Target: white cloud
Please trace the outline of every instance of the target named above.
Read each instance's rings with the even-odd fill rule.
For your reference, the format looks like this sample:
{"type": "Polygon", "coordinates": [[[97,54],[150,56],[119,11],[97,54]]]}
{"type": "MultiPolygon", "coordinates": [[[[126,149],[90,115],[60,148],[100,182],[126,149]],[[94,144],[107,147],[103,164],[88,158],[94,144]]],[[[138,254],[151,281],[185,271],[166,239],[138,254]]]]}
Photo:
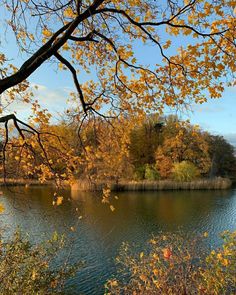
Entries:
{"type": "Polygon", "coordinates": [[[232,133],[228,134],[224,134],[224,138],[231,144],[236,147],[236,133],[232,133]]]}
{"type": "Polygon", "coordinates": [[[54,113],[63,111],[66,107],[66,103],[69,96],[69,92],[68,88],[64,87],[65,88],[50,89],[43,85],[36,84],[32,85],[37,87],[38,88],[33,91],[34,93],[35,99],[37,99],[39,103],[42,107],[47,108],[50,112],[54,113]]]}
{"type": "MultiPolygon", "coordinates": [[[[58,113],[62,113],[67,107],[67,100],[69,97],[69,93],[73,90],[68,87],[64,87],[55,89],[50,89],[44,85],[33,83],[31,83],[32,92],[34,93],[34,99],[37,100],[41,107],[47,110],[56,118],[58,113]]],[[[22,119],[26,120],[32,112],[31,109],[31,105],[22,101],[17,99],[10,104],[3,113],[8,114],[16,111],[18,117],[22,119]]]]}

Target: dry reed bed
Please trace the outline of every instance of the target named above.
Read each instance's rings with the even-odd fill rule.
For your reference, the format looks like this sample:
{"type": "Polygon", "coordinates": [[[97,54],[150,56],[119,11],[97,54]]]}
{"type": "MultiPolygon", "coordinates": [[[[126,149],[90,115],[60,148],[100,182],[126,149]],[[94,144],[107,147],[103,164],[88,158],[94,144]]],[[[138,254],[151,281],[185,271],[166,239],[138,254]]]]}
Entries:
{"type": "Polygon", "coordinates": [[[20,179],[8,179],[4,180],[3,178],[0,178],[0,186],[17,186],[34,185],[49,185],[53,183],[51,182],[46,182],[42,184],[39,180],[20,179]]]}
{"type": "MultiPolygon", "coordinates": [[[[112,191],[145,191],[168,190],[202,190],[227,189],[231,187],[232,183],[231,179],[218,177],[213,179],[204,179],[196,180],[188,182],[182,182],[171,180],[147,181],[120,181],[119,183],[109,182],[101,182],[93,183],[89,181],[85,180],[77,180],[71,187],[72,190],[87,191],[101,191],[105,187],[109,186],[112,191]]],[[[7,179],[6,181],[0,178],[0,186],[33,185],[52,185],[52,182],[46,182],[42,184],[39,180],[15,179],[7,179]]]]}
{"type": "Polygon", "coordinates": [[[196,180],[188,182],[182,182],[171,180],[147,181],[120,181],[119,183],[107,182],[100,182],[94,183],[84,180],[77,180],[71,187],[72,190],[87,191],[101,191],[105,187],[109,186],[112,191],[146,191],[169,190],[202,190],[227,189],[231,187],[232,183],[230,179],[218,177],[213,179],[204,179],[196,180]]]}

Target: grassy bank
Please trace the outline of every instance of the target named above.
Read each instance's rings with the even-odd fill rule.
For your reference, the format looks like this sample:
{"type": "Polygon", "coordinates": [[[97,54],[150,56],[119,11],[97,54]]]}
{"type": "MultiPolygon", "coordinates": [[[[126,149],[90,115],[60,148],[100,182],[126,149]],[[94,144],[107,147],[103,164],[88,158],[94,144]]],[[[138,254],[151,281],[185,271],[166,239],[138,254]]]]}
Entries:
{"type": "Polygon", "coordinates": [[[105,186],[109,185],[112,191],[145,191],[168,190],[206,190],[223,189],[227,189],[231,187],[232,183],[230,179],[218,177],[213,179],[204,179],[186,182],[182,182],[171,180],[147,181],[120,181],[119,183],[107,182],[92,183],[92,182],[81,180],[76,181],[71,187],[72,190],[87,191],[98,191],[102,190],[105,186]]]}

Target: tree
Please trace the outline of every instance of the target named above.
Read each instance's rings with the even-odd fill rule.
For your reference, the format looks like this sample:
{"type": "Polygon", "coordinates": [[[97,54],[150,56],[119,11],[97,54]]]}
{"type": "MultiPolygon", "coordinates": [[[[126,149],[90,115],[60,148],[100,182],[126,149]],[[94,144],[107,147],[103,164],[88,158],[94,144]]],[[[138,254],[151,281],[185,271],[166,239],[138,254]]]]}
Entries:
{"type": "Polygon", "coordinates": [[[151,164],[155,163],[155,152],[158,146],[161,142],[162,136],[161,137],[162,128],[162,124],[158,115],[153,114],[146,117],[138,124],[136,124],[131,132],[130,139],[130,145],[129,152],[132,163],[138,168],[147,164],[151,164]]]}
{"type": "MultiPolygon", "coordinates": [[[[206,101],[207,97],[216,98],[220,97],[228,78],[228,85],[233,85],[233,80],[229,73],[235,73],[235,19],[233,10],[235,6],[235,1],[229,0],[211,1],[201,0],[173,1],[167,0],[160,3],[153,0],[127,0],[122,2],[115,0],[65,0],[45,2],[28,0],[2,0],[0,10],[5,12],[7,19],[6,26],[15,34],[17,45],[28,55],[28,59],[19,68],[9,63],[5,54],[0,54],[1,77],[0,84],[0,93],[4,98],[6,104],[16,99],[32,102],[35,109],[36,123],[45,117],[45,113],[40,111],[32,100],[32,96],[27,79],[44,63],[49,61],[55,62],[58,67],[69,72],[75,84],[76,91],[71,98],[79,103],[73,117],[80,125],[94,116],[101,116],[104,120],[118,116],[121,112],[125,115],[135,112],[138,116],[147,111],[162,112],[165,105],[172,107],[179,107],[194,101],[201,103],[206,101]],[[138,40],[145,45],[154,44],[160,57],[155,67],[146,66],[139,62],[134,53],[138,40]],[[173,40],[185,35],[187,45],[184,40],[176,55],[170,56],[170,50],[176,51],[173,40]],[[92,72],[93,78],[82,85],[79,72],[92,72]],[[162,34],[165,29],[166,33],[162,34]]],[[[31,150],[32,146],[29,138],[33,137],[42,151],[42,160],[52,175],[56,175],[46,148],[45,132],[39,131],[35,126],[19,120],[14,114],[5,114],[0,119],[0,123],[4,123],[5,133],[5,143],[3,147],[3,172],[6,173],[6,162],[8,150],[12,145],[9,133],[9,122],[12,121],[21,138],[20,148],[31,150]]]]}
{"type": "MultiPolygon", "coordinates": [[[[84,153],[81,155],[84,160],[83,178],[89,178],[96,181],[114,181],[118,182],[121,178],[126,179],[132,178],[133,167],[130,163],[128,149],[130,142],[130,136],[129,136],[133,126],[133,121],[130,117],[129,121],[121,116],[119,118],[115,118],[107,124],[98,119],[94,121],[92,130],[95,132],[92,140],[90,139],[84,147],[84,153]]],[[[88,132],[85,127],[84,134],[88,132]]],[[[86,142],[86,139],[81,142],[86,142]]]]}
{"type": "Polygon", "coordinates": [[[236,162],[235,151],[234,147],[230,144],[221,136],[208,135],[207,139],[209,143],[209,150],[211,161],[210,177],[219,176],[231,177],[235,177],[236,173],[235,169],[236,165],[236,162]]]}
{"type": "Polygon", "coordinates": [[[204,133],[200,131],[199,126],[193,125],[186,121],[180,121],[176,118],[171,117],[166,119],[165,127],[163,129],[163,144],[157,149],[156,154],[156,165],[159,172],[162,177],[166,177],[170,176],[174,163],[180,163],[184,161],[190,162],[196,166],[202,175],[206,175],[209,171],[210,165],[209,146],[204,133]]]}

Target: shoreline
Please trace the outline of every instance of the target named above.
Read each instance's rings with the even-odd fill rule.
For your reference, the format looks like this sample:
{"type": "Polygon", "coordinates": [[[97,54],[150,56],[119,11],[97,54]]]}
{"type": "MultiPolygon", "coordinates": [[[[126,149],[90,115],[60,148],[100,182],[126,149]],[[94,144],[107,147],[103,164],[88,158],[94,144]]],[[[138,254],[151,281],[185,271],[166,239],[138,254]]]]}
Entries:
{"type": "Polygon", "coordinates": [[[187,182],[182,182],[170,180],[146,181],[148,180],[140,181],[121,181],[117,183],[113,182],[101,182],[93,183],[86,180],[78,180],[74,182],[71,186],[71,191],[102,191],[103,187],[108,187],[112,191],[149,191],[172,190],[215,190],[228,189],[232,187],[232,183],[231,179],[218,177],[213,179],[203,179],[187,182]]]}
{"type": "Polygon", "coordinates": [[[53,185],[53,182],[48,181],[43,183],[42,183],[38,180],[19,179],[6,179],[6,181],[5,181],[2,179],[0,179],[0,187],[17,186],[32,186],[49,185],[53,185]]]}
{"type": "MultiPolygon", "coordinates": [[[[201,179],[193,181],[187,182],[182,182],[170,180],[166,180],[150,181],[146,180],[140,181],[121,181],[117,183],[109,181],[93,182],[86,180],[76,180],[73,184],[69,185],[66,181],[63,186],[68,187],[73,191],[101,191],[105,188],[108,188],[112,191],[150,191],[173,190],[215,190],[228,189],[232,187],[233,181],[228,178],[217,177],[213,179],[201,179]]],[[[4,183],[4,179],[0,179],[0,187],[17,186],[38,186],[43,185],[49,186],[53,186],[56,184],[52,181],[49,181],[42,183],[38,180],[16,179],[7,179],[4,183]]]]}

